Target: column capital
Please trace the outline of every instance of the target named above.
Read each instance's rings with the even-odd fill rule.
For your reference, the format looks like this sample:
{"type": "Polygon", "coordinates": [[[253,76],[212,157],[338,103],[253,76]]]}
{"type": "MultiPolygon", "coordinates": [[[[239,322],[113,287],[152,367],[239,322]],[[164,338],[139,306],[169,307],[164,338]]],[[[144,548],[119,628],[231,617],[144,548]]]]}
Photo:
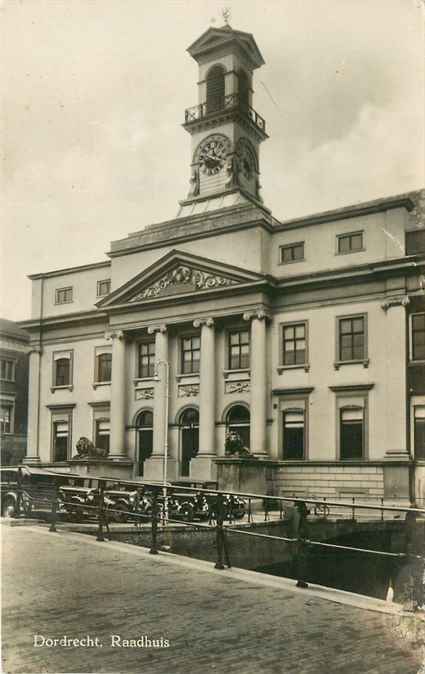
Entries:
{"type": "Polygon", "coordinates": [[[267,320],[271,318],[269,314],[262,308],[258,308],[251,311],[245,312],[243,314],[243,320],[247,321],[251,321],[253,319],[263,320],[267,320]]]}
{"type": "Polygon", "coordinates": [[[165,324],[160,324],[162,325],[153,326],[149,326],[147,332],[151,335],[156,333],[159,332],[163,334],[167,332],[167,325],[165,324]]]}
{"type": "Polygon", "coordinates": [[[125,335],[124,331],[120,330],[113,330],[109,331],[105,331],[105,339],[109,341],[116,339],[121,340],[125,339],[125,335]]]}
{"type": "Polygon", "coordinates": [[[34,353],[37,354],[41,355],[43,351],[41,347],[42,346],[31,346],[28,351],[28,355],[30,355],[34,353]]]}
{"type": "Polygon", "coordinates": [[[386,312],[392,307],[397,306],[401,306],[406,307],[410,303],[410,299],[408,295],[396,295],[398,296],[387,297],[381,304],[381,308],[386,312]]]}
{"type": "Polygon", "coordinates": [[[202,318],[196,319],[193,321],[193,325],[195,328],[199,328],[203,325],[205,325],[208,327],[214,327],[214,320],[211,316],[207,318],[202,318]]]}

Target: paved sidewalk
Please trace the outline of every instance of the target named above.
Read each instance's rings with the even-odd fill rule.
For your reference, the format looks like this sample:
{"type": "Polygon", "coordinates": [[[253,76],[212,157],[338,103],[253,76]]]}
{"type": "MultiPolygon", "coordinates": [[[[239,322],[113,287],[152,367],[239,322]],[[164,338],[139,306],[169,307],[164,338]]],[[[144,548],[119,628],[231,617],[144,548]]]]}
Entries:
{"type": "MultiPolygon", "coordinates": [[[[50,534],[45,528],[3,527],[3,670],[8,673],[110,672],[126,674],[203,674],[210,671],[219,674],[317,674],[334,673],[416,674],[420,667],[419,654],[412,651],[393,629],[394,616],[348,605],[350,594],[332,592],[340,603],[319,598],[321,590],[297,590],[293,582],[244,571],[214,571],[211,564],[166,555],[150,556],[145,549],[112,542],[99,543],[85,535],[68,533],[50,534]],[[98,646],[34,647],[34,634],[49,638],[97,638],[98,646]],[[159,643],[169,641],[169,647],[149,647],[149,641],[159,643]],[[136,640],[127,647],[124,640],[136,640]]],[[[360,599],[360,604],[385,609],[384,603],[360,599]]]]}

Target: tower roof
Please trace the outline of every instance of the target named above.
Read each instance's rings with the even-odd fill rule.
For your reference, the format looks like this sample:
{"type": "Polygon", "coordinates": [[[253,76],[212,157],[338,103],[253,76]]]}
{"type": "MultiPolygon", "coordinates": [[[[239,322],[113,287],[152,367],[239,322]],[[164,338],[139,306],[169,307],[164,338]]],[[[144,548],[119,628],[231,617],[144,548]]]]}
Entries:
{"type": "Polygon", "coordinates": [[[210,28],[203,33],[196,41],[191,44],[187,50],[192,57],[197,61],[211,52],[220,49],[224,46],[229,47],[233,46],[239,48],[251,63],[253,69],[257,68],[264,64],[265,62],[261,53],[252,34],[246,32],[235,30],[228,24],[220,28],[210,28]]]}

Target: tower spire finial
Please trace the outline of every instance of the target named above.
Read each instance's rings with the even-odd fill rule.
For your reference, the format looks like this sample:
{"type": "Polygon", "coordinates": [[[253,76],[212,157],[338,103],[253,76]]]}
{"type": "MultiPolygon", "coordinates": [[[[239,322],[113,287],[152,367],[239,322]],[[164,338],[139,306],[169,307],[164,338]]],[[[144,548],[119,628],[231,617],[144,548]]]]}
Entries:
{"type": "Polygon", "coordinates": [[[229,7],[225,7],[222,11],[222,15],[225,22],[225,25],[228,26],[229,24],[229,20],[231,15],[231,11],[229,7]]]}

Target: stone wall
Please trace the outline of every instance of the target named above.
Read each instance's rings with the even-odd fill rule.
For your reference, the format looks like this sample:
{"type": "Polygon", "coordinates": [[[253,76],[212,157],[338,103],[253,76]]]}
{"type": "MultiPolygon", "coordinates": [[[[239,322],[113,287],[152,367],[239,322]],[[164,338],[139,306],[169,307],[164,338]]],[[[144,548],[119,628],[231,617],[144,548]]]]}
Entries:
{"type": "Polygon", "coordinates": [[[382,466],[361,466],[355,465],[346,466],[306,465],[281,465],[269,474],[272,483],[269,487],[269,492],[281,496],[315,496],[319,498],[340,498],[344,499],[354,497],[363,500],[378,500],[384,496],[384,472],[382,466]]]}

